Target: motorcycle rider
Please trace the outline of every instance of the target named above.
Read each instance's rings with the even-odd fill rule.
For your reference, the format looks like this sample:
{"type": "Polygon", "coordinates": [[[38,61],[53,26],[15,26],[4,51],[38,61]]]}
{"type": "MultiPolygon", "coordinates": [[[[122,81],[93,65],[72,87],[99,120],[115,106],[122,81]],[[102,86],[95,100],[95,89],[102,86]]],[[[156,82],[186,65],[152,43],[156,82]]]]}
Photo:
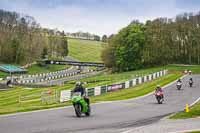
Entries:
{"type": "Polygon", "coordinates": [[[177,84],[179,83],[182,84],[182,83],[181,79],[178,79],[177,84]]]}
{"type": "Polygon", "coordinates": [[[182,86],[182,82],[181,79],[178,79],[177,84],[177,88],[180,90],[182,86]]]}
{"type": "Polygon", "coordinates": [[[192,73],[191,69],[190,71],[189,69],[189,75],[193,74],[192,73]]]}
{"type": "Polygon", "coordinates": [[[87,102],[88,106],[90,106],[90,102],[89,98],[85,96],[86,92],[85,94],[85,88],[83,87],[81,82],[76,82],[76,84],[74,90],[71,92],[80,92],[81,94],[81,96],[83,96],[85,101],[87,102]]]}
{"type": "Polygon", "coordinates": [[[156,89],[155,90],[155,94],[159,92],[162,94],[161,96],[164,101],[164,93],[163,95],[164,92],[162,88],[161,89],[160,85],[157,85],[156,89]]]}

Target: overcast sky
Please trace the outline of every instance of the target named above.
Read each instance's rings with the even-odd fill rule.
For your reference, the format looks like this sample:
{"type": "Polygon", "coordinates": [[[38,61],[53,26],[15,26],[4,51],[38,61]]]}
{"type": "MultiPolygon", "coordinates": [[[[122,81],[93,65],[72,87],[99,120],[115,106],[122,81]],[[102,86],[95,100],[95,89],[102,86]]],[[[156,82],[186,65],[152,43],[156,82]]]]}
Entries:
{"type": "Polygon", "coordinates": [[[14,11],[32,16],[40,23],[42,27],[54,28],[58,28],[60,30],[64,30],[67,32],[75,32],[80,31],[89,32],[101,35],[106,34],[108,35],[119,31],[123,27],[130,23],[132,20],[137,19],[143,22],[149,19],[153,19],[159,17],[174,17],[178,14],[185,12],[196,12],[200,11],[200,0],[0,0],[0,8],[5,10],[14,11]]]}

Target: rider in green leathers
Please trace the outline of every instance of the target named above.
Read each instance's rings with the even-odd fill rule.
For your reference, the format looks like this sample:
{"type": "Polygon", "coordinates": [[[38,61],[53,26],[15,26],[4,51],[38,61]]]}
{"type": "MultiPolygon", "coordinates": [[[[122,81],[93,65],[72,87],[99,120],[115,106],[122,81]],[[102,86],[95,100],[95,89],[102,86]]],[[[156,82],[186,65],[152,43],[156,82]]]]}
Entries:
{"type": "Polygon", "coordinates": [[[81,94],[81,96],[83,96],[85,101],[87,102],[88,106],[90,106],[90,101],[88,97],[86,97],[85,88],[83,87],[81,82],[77,82],[73,91],[74,92],[80,92],[81,94]]]}

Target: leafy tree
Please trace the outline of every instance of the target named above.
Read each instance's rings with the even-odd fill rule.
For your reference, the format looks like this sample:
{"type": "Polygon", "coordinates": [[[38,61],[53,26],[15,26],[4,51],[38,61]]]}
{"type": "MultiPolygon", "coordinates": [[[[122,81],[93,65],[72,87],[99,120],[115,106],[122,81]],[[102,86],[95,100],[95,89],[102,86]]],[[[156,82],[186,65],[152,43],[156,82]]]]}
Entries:
{"type": "Polygon", "coordinates": [[[143,24],[130,24],[129,26],[123,29],[115,36],[113,38],[108,46],[110,46],[110,47],[106,49],[115,49],[106,52],[102,55],[104,62],[107,66],[111,66],[114,70],[120,71],[124,71],[137,69],[141,67],[142,64],[141,59],[141,53],[142,55],[141,49],[143,48],[144,42],[144,30],[145,28],[143,24]],[[113,57],[115,57],[113,62],[115,62],[112,64],[108,64],[109,61],[105,61],[106,58],[112,60],[113,57]]]}
{"type": "Polygon", "coordinates": [[[105,35],[103,35],[102,40],[102,42],[107,42],[108,40],[107,36],[105,35]]]}
{"type": "Polygon", "coordinates": [[[96,35],[94,35],[94,40],[96,41],[100,41],[100,36],[96,35]]]}
{"type": "Polygon", "coordinates": [[[108,43],[102,53],[102,58],[106,65],[110,67],[114,70],[120,71],[124,71],[132,69],[137,69],[142,67],[160,66],[172,63],[191,64],[200,64],[200,39],[199,41],[200,33],[200,12],[195,14],[191,13],[186,13],[177,15],[175,19],[167,18],[158,18],[152,21],[148,20],[144,25],[135,20],[131,22],[131,24],[124,28],[116,35],[111,37],[111,39],[108,39],[108,43]]]}
{"type": "Polygon", "coordinates": [[[47,47],[44,47],[42,52],[41,57],[43,59],[45,59],[48,54],[48,50],[47,47]]]}
{"type": "Polygon", "coordinates": [[[68,54],[68,42],[66,38],[65,38],[61,41],[63,41],[61,47],[62,51],[61,56],[67,56],[68,54]]]}
{"type": "Polygon", "coordinates": [[[49,56],[56,55],[56,56],[60,56],[67,55],[68,51],[67,46],[67,41],[63,39],[65,36],[64,31],[62,32],[56,30],[46,29],[41,28],[40,26],[33,17],[25,15],[21,15],[15,12],[10,12],[2,10],[0,10],[0,59],[2,62],[23,64],[32,62],[40,58],[44,58],[45,55],[49,54],[49,56]]]}

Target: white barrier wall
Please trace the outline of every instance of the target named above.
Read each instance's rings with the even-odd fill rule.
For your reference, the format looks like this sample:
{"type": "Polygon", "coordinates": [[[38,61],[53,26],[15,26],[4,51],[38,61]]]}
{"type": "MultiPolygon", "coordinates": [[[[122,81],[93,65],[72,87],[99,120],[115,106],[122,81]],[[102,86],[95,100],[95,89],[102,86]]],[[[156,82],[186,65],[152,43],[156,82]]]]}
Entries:
{"type": "Polygon", "coordinates": [[[126,89],[129,88],[129,84],[130,86],[129,81],[126,81],[125,83],[125,87],[126,89]]]}
{"type": "Polygon", "coordinates": [[[63,90],[62,92],[61,90],[60,98],[60,102],[65,102],[70,100],[71,98],[71,90],[63,90]]]}
{"type": "Polygon", "coordinates": [[[160,72],[157,72],[157,77],[160,77],[160,72]]]}
{"type": "Polygon", "coordinates": [[[156,73],[153,73],[153,79],[157,78],[156,77],[156,73]]]}
{"type": "Polygon", "coordinates": [[[148,81],[147,80],[147,76],[144,76],[144,82],[148,81]]]}
{"type": "Polygon", "coordinates": [[[163,71],[160,71],[160,75],[162,78],[163,74],[163,71]]]}
{"type": "Polygon", "coordinates": [[[166,75],[166,71],[165,69],[163,74],[166,75]]]}
{"type": "Polygon", "coordinates": [[[149,76],[149,81],[153,80],[152,79],[152,75],[151,74],[147,76],[149,76]]]}
{"type": "Polygon", "coordinates": [[[101,95],[101,86],[96,87],[94,88],[95,92],[94,96],[95,95],[96,96],[101,95]]]}
{"type": "Polygon", "coordinates": [[[142,77],[138,77],[138,84],[141,84],[142,82],[142,77]]]}
{"type": "Polygon", "coordinates": [[[131,80],[133,81],[133,86],[137,85],[136,84],[136,79],[131,80]]]}

